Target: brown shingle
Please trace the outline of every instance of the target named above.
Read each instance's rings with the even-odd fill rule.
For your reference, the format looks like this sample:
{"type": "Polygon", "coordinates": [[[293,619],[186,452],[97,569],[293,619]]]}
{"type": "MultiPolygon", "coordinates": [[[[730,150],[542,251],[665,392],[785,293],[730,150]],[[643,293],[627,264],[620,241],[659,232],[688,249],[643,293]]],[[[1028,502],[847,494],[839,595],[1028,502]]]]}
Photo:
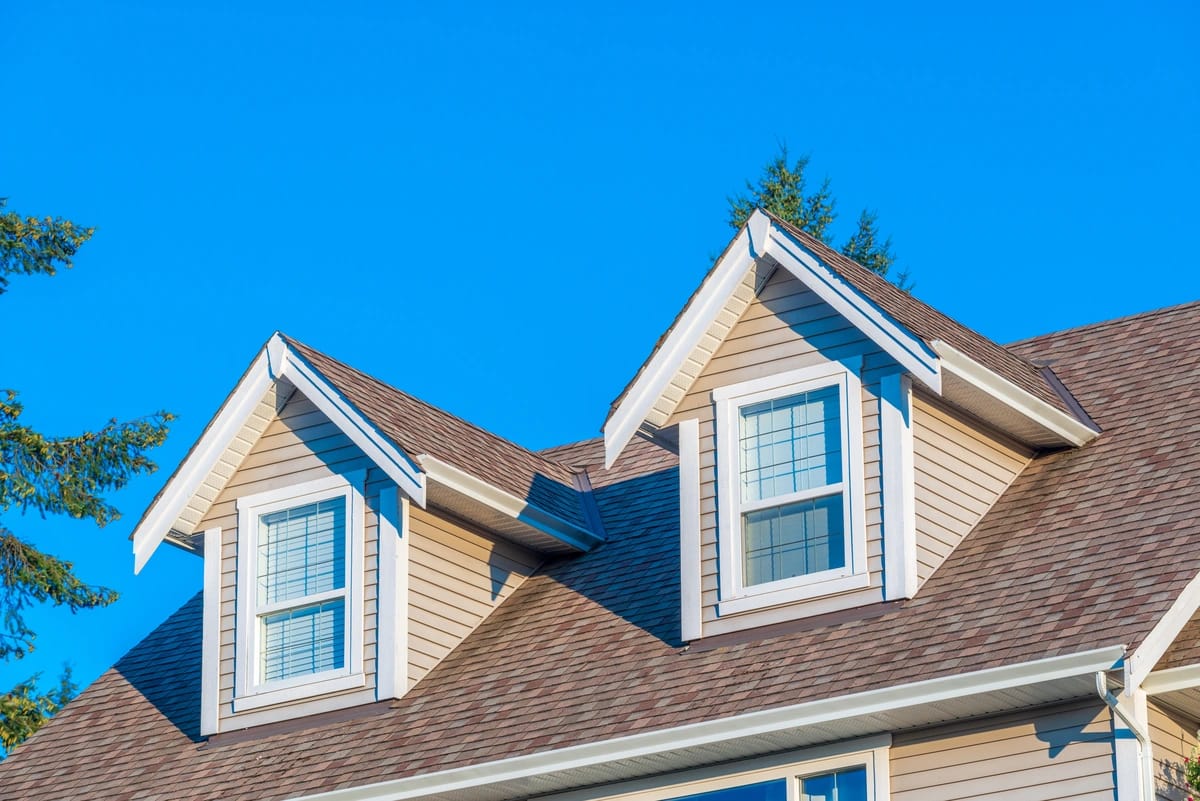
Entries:
{"type": "Polygon", "coordinates": [[[410,457],[430,454],[476,477],[487,481],[573,524],[587,528],[579,494],[573,483],[573,472],[563,465],[498,436],[353,368],[293,339],[285,337],[288,343],[329,381],[365,416],[410,457]]]}
{"type": "MultiPolygon", "coordinates": [[[[802,631],[708,650],[679,648],[677,478],[673,455],[636,439],[613,471],[590,469],[609,540],[594,552],[556,561],[531,578],[387,714],[236,744],[200,748],[195,740],[198,700],[199,603],[192,600],[0,766],[5,796],[29,799],[275,799],[428,772],[709,719],[1122,643],[1134,649],[1200,567],[1200,337],[1200,303],[1032,340],[1016,347],[1026,357],[1050,358],[1106,432],[1086,447],[1036,458],[913,599],[872,618],[835,622],[802,631]]],[[[596,465],[603,445],[595,440],[549,451],[551,458],[575,465],[596,465]]]]}

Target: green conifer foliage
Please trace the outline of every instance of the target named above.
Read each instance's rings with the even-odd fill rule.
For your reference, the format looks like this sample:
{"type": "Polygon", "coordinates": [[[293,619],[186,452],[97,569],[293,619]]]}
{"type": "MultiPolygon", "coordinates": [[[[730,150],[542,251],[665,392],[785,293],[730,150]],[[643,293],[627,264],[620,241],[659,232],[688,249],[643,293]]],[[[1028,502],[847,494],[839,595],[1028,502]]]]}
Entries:
{"type": "MultiPolygon", "coordinates": [[[[23,615],[32,604],[46,603],[69,608],[72,612],[109,605],[118,597],[113,590],[87,583],[74,574],[72,563],[43,552],[5,526],[15,519],[26,525],[48,514],[93,520],[100,528],[118,519],[119,512],[105,496],[125,486],[132,477],[153,471],[155,466],[145,453],[164,442],[172,416],[164,411],[128,423],[111,420],[95,431],[60,437],[47,436],[20,422],[23,408],[14,390],[0,390],[0,517],[0,555],[0,660],[20,659],[33,650],[36,636],[23,615]]],[[[54,275],[59,268],[72,266],[76,251],[95,231],[64,219],[23,217],[11,212],[0,212],[0,295],[9,289],[9,275],[54,275]]],[[[39,691],[39,676],[34,676],[0,696],[0,745],[6,754],[39,728],[69,701],[76,689],[67,666],[57,687],[48,692],[39,691]]]]}

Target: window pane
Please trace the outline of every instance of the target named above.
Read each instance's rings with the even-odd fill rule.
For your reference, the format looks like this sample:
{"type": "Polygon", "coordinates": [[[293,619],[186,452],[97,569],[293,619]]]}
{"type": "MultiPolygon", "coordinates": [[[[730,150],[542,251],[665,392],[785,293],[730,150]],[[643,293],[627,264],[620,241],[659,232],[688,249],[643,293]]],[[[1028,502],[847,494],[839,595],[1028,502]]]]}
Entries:
{"type": "Polygon", "coordinates": [[[867,782],[865,766],[853,769],[802,779],[800,801],[867,801],[867,782]]]}
{"type": "Polygon", "coordinates": [[[837,483],[842,480],[841,432],[839,412],[839,388],[833,386],[746,406],[739,410],[740,422],[741,480],[743,500],[759,500],[837,483]]]}
{"type": "Polygon", "coordinates": [[[260,516],[259,527],[257,578],[259,603],[275,603],[344,587],[345,581],[345,497],[341,497],[260,516]]]}
{"type": "Polygon", "coordinates": [[[744,581],[748,586],[845,567],[845,546],[843,512],[843,497],[840,493],[831,496],[750,512],[743,515],[744,581]]]}
{"type": "Polygon", "coordinates": [[[344,664],[345,604],[343,598],[325,603],[263,616],[261,620],[262,654],[262,681],[269,681],[341,668],[344,664]]]}
{"type": "Polygon", "coordinates": [[[671,801],[786,801],[787,793],[786,779],[779,779],[770,781],[713,791],[681,797],[671,801]]]}

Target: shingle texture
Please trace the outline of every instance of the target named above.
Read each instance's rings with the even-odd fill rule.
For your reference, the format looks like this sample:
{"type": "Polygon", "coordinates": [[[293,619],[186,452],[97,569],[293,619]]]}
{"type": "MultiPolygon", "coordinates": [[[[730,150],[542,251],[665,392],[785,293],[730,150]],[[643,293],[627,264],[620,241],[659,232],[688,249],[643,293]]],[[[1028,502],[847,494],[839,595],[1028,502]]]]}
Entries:
{"type": "MultiPolygon", "coordinates": [[[[1105,431],[1086,447],[1036,458],[914,598],[878,615],[708,650],[682,650],[678,624],[677,471],[673,457],[650,442],[635,440],[612,471],[591,470],[608,541],[593,552],[556,561],[531,578],[403,699],[382,715],[237,743],[203,745],[197,741],[199,602],[187,604],[0,766],[0,797],[30,799],[275,799],[412,775],[629,734],[1120,643],[1135,647],[1200,567],[1200,303],[1026,341],[1014,349],[1024,357],[1056,358],[1056,369],[1105,431]]],[[[591,441],[552,450],[543,457],[573,465],[600,465],[603,443],[591,441]]]]}
{"type": "Polygon", "coordinates": [[[573,482],[573,473],[565,466],[474,425],[351,367],[291,338],[288,342],[352,403],[364,415],[410,457],[429,454],[513,494],[573,524],[588,528],[580,497],[573,482]]]}

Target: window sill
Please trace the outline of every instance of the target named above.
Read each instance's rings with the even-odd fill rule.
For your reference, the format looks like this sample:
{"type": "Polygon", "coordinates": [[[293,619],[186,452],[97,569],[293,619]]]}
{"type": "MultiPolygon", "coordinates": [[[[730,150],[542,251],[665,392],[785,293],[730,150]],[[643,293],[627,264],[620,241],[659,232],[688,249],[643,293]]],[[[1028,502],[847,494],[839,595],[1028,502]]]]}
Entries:
{"type": "Polygon", "coordinates": [[[718,604],[718,615],[723,616],[739,614],[806,600],[831,596],[870,587],[870,574],[866,572],[853,574],[797,583],[775,589],[765,589],[768,585],[762,585],[763,589],[759,589],[727,599],[722,599],[718,604]]]}
{"type": "Polygon", "coordinates": [[[315,697],[366,686],[366,677],[364,673],[346,674],[276,689],[265,689],[235,698],[233,702],[233,712],[238,713],[315,697]]]}

